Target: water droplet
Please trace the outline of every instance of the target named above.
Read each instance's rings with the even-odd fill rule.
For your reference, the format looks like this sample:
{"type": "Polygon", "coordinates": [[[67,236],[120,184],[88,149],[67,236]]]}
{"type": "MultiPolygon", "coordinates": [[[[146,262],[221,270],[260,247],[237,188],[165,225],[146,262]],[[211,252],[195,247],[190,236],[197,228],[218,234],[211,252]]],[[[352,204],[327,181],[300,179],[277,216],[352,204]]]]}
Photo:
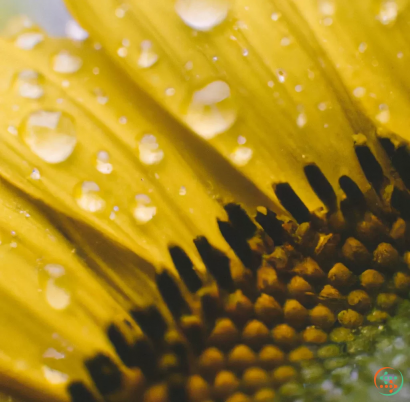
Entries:
{"type": "Polygon", "coordinates": [[[142,223],[146,223],[153,219],[157,212],[157,208],[152,205],[150,197],[144,194],[140,194],[136,196],[135,195],[136,205],[133,210],[133,215],[137,222],[142,223]]]}
{"type": "Polygon", "coordinates": [[[123,58],[127,56],[128,54],[128,49],[125,47],[120,47],[117,51],[118,56],[122,57],[123,58]]]}
{"type": "Polygon", "coordinates": [[[249,55],[249,50],[247,49],[243,49],[242,51],[242,55],[246,57],[249,55]]]}
{"type": "Polygon", "coordinates": [[[185,65],[185,69],[189,71],[193,69],[193,63],[192,61],[188,61],[185,65]]]}
{"type": "Polygon", "coordinates": [[[238,136],[237,141],[238,144],[240,145],[244,145],[247,141],[247,139],[243,136],[238,136]]]}
{"type": "Polygon", "coordinates": [[[229,85],[223,81],[214,81],[194,93],[187,111],[186,120],[187,124],[199,135],[206,139],[210,139],[227,130],[235,123],[237,116],[237,111],[233,102],[229,85]]]}
{"type": "Polygon", "coordinates": [[[184,196],[186,195],[187,191],[185,187],[183,186],[181,186],[179,190],[179,195],[184,196]]]}
{"type": "Polygon", "coordinates": [[[367,49],[368,46],[367,43],[364,42],[360,43],[360,44],[358,49],[360,53],[364,53],[367,49]]]}
{"type": "Polygon", "coordinates": [[[105,174],[109,174],[113,171],[113,167],[111,163],[109,163],[110,157],[108,152],[106,151],[99,151],[97,154],[96,163],[96,167],[99,172],[105,174]]]}
{"type": "Polygon", "coordinates": [[[287,72],[285,70],[281,69],[277,69],[276,72],[277,77],[280,83],[284,83],[287,77],[287,72]]]}
{"type": "Polygon", "coordinates": [[[42,368],[44,376],[48,382],[55,385],[59,384],[63,384],[67,382],[69,380],[69,376],[68,375],[57,370],[52,369],[49,367],[44,365],[42,368]]]}
{"type": "Polygon", "coordinates": [[[171,96],[175,95],[175,91],[176,92],[174,88],[167,88],[165,91],[166,96],[171,96]]]}
{"type": "Polygon", "coordinates": [[[7,131],[11,134],[16,136],[17,134],[18,136],[18,131],[16,127],[11,125],[9,127],[8,125],[7,131]]]}
{"type": "Polygon", "coordinates": [[[17,47],[24,50],[30,50],[34,48],[34,47],[44,40],[44,36],[42,33],[36,32],[27,32],[19,35],[16,39],[14,43],[16,47],[17,47]]]}
{"type": "Polygon", "coordinates": [[[398,52],[397,54],[397,58],[401,59],[402,57],[403,59],[403,52],[398,52]]]}
{"type": "Polygon", "coordinates": [[[155,64],[158,60],[158,55],[154,52],[152,42],[148,40],[145,40],[141,42],[141,47],[140,45],[141,50],[140,55],[138,61],[138,66],[141,68],[149,68],[155,64]]]}
{"type": "Polygon", "coordinates": [[[384,25],[392,25],[396,21],[398,14],[398,5],[396,1],[397,0],[382,0],[382,3],[380,7],[379,14],[375,17],[384,25]]]}
{"type": "Polygon", "coordinates": [[[380,112],[376,115],[376,120],[383,124],[388,123],[390,119],[390,112],[388,107],[386,104],[383,104],[379,105],[379,107],[380,112]]]}
{"type": "Polygon", "coordinates": [[[119,123],[123,125],[127,124],[128,119],[126,118],[128,117],[123,116],[119,118],[119,123]]]}
{"type": "Polygon", "coordinates": [[[280,45],[284,47],[289,46],[291,43],[291,39],[288,37],[283,37],[280,42],[280,45]]]}
{"type": "Polygon", "coordinates": [[[30,175],[31,179],[35,180],[39,180],[41,179],[41,175],[38,169],[37,168],[33,168],[33,169],[30,175]]]}
{"type": "Polygon", "coordinates": [[[305,126],[307,122],[307,118],[306,114],[302,112],[298,116],[296,122],[298,126],[299,127],[301,128],[305,126]]]}
{"type": "Polygon", "coordinates": [[[303,86],[301,85],[296,85],[295,87],[295,91],[299,93],[303,90],[303,86]]]}
{"type": "Polygon", "coordinates": [[[187,25],[199,31],[208,31],[220,24],[225,20],[228,14],[230,6],[230,0],[177,0],[175,7],[176,11],[179,16],[185,23],[187,25]]]}
{"type": "Polygon", "coordinates": [[[105,92],[100,88],[95,88],[93,91],[93,92],[97,99],[97,102],[102,105],[105,105],[108,101],[109,99],[105,92]]]}
{"type": "Polygon", "coordinates": [[[95,182],[91,181],[84,181],[76,186],[74,190],[74,196],[77,203],[79,207],[88,212],[95,213],[101,211],[105,208],[106,204],[105,200],[101,197],[101,193],[100,188],[95,182]]]}
{"type": "Polygon", "coordinates": [[[128,10],[128,5],[124,3],[120,6],[116,8],[115,13],[116,17],[121,19],[122,17],[123,19],[126,14],[126,13],[128,10]]]}
{"type": "Polygon", "coordinates": [[[274,86],[274,82],[272,81],[268,81],[268,86],[271,88],[275,87],[274,86]]]}
{"type": "Polygon", "coordinates": [[[318,6],[320,14],[325,17],[329,17],[334,15],[336,10],[336,5],[334,0],[319,0],[318,2],[318,6]]]}
{"type": "Polygon", "coordinates": [[[62,310],[66,309],[69,305],[71,301],[71,297],[70,293],[67,288],[67,281],[65,277],[65,269],[62,265],[58,264],[48,264],[44,267],[44,271],[40,273],[40,282],[45,281],[45,293],[44,293],[46,300],[51,307],[57,310],[62,310]]]}
{"type": "Polygon", "coordinates": [[[236,148],[230,156],[230,158],[235,165],[240,166],[244,166],[249,162],[253,155],[253,150],[247,147],[246,147],[241,146],[236,148]]]}
{"type": "Polygon", "coordinates": [[[360,98],[364,96],[366,92],[366,89],[363,87],[358,87],[353,90],[353,95],[358,98],[360,98]]]}
{"type": "Polygon", "coordinates": [[[278,21],[280,19],[281,15],[281,13],[277,12],[275,12],[271,14],[271,19],[274,21],[278,21]]]}
{"type": "Polygon", "coordinates": [[[77,143],[76,132],[74,121],[68,114],[58,111],[47,111],[42,110],[31,113],[24,123],[21,131],[23,139],[33,153],[45,161],[53,164],[65,161],[72,153],[77,143]]]}
{"type": "Polygon", "coordinates": [[[164,152],[160,149],[159,150],[159,145],[155,136],[151,134],[146,134],[148,135],[144,135],[140,142],[138,147],[139,151],[139,158],[142,163],[149,165],[158,164],[162,160],[164,156],[164,152]]]}
{"type": "Polygon", "coordinates": [[[70,53],[69,51],[62,51],[52,57],[52,66],[53,70],[59,73],[66,74],[72,74],[78,71],[81,67],[83,63],[82,59],[79,57],[70,53]]]}
{"type": "Polygon", "coordinates": [[[38,99],[43,96],[44,92],[43,86],[41,85],[40,78],[39,74],[33,70],[24,70],[18,74],[17,85],[19,95],[25,98],[32,99],[38,99]]]}
{"type": "Polygon", "coordinates": [[[130,40],[128,38],[124,38],[122,41],[122,45],[125,47],[129,47],[130,45],[130,40]]]}
{"type": "Polygon", "coordinates": [[[66,23],[65,30],[67,37],[73,40],[78,41],[83,41],[87,39],[89,35],[88,36],[88,32],[83,29],[75,20],[70,20],[66,23]]]}
{"type": "Polygon", "coordinates": [[[318,109],[321,111],[325,111],[327,108],[327,103],[325,102],[320,102],[318,105],[318,109]]]}

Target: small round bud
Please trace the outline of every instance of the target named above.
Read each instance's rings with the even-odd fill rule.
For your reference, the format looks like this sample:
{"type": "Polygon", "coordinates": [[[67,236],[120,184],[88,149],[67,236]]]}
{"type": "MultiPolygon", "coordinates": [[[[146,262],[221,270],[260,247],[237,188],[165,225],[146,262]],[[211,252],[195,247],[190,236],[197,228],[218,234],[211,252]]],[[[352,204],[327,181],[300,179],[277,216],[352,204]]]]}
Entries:
{"type": "Polygon", "coordinates": [[[203,402],[210,398],[210,391],[208,383],[201,376],[197,375],[193,375],[188,379],[186,387],[187,387],[187,393],[190,401],[195,402],[203,402]]]}
{"type": "Polygon", "coordinates": [[[253,397],[253,401],[256,402],[273,402],[275,397],[275,393],[272,389],[268,388],[264,388],[256,392],[253,397]]]}
{"type": "Polygon", "coordinates": [[[384,310],[388,310],[395,306],[398,302],[399,298],[396,294],[392,293],[380,293],[377,297],[377,302],[376,302],[378,307],[384,310]]]}
{"type": "Polygon", "coordinates": [[[231,319],[237,324],[241,326],[245,323],[252,317],[253,313],[253,305],[249,298],[245,296],[241,290],[237,290],[237,291],[229,295],[227,302],[225,306],[225,310],[231,319]]]}
{"type": "Polygon", "coordinates": [[[355,281],[353,273],[342,263],[336,263],[328,273],[328,280],[331,285],[337,288],[343,288],[351,286],[355,281]]]}
{"type": "Polygon", "coordinates": [[[310,349],[305,346],[301,346],[296,349],[292,350],[289,354],[289,361],[293,363],[298,363],[298,362],[311,360],[315,357],[313,353],[310,349]]]}
{"type": "Polygon", "coordinates": [[[393,280],[395,288],[400,292],[408,292],[410,289],[410,275],[406,273],[402,272],[397,272],[394,276],[393,280]]]}
{"type": "Polygon", "coordinates": [[[377,247],[373,254],[373,261],[376,266],[380,269],[385,270],[392,270],[396,268],[399,262],[399,253],[391,244],[387,243],[380,243],[377,247]]]}
{"type": "Polygon", "coordinates": [[[210,345],[216,346],[216,347],[224,349],[228,349],[235,345],[239,338],[239,332],[238,330],[231,320],[226,318],[222,318],[216,322],[215,326],[208,340],[210,345]]]}
{"type": "Polygon", "coordinates": [[[216,373],[220,371],[224,368],[225,364],[225,358],[223,354],[219,349],[215,348],[208,348],[203,352],[199,358],[199,370],[201,374],[207,377],[212,377],[216,373]]]}
{"type": "Polygon", "coordinates": [[[231,395],[236,392],[239,387],[240,383],[238,379],[235,374],[230,371],[222,371],[217,374],[214,383],[214,392],[217,397],[221,399],[225,399],[231,395]]]}
{"type": "Polygon", "coordinates": [[[342,326],[346,327],[351,329],[360,327],[363,323],[363,316],[354,310],[348,309],[349,310],[344,310],[339,313],[338,316],[338,320],[342,326]]]}
{"type": "Polygon", "coordinates": [[[304,278],[308,281],[315,281],[323,279],[325,276],[325,274],[316,261],[309,257],[297,265],[293,270],[295,274],[304,278]]]}
{"type": "Polygon", "coordinates": [[[347,298],[348,303],[351,307],[360,312],[364,313],[370,310],[370,309],[372,305],[372,300],[368,294],[365,291],[361,290],[355,290],[351,292],[350,292],[347,298]]]}
{"type": "Polygon", "coordinates": [[[307,327],[303,333],[302,332],[303,341],[307,343],[317,344],[321,344],[326,342],[327,340],[327,335],[323,330],[313,327],[307,327]]]}
{"type": "Polygon", "coordinates": [[[285,355],[283,351],[276,346],[272,345],[265,345],[259,353],[259,361],[261,366],[266,369],[270,370],[283,364],[285,360],[285,355]]]}
{"type": "Polygon", "coordinates": [[[273,297],[266,294],[262,294],[256,301],[254,307],[255,313],[258,319],[263,322],[267,325],[271,325],[280,320],[283,316],[283,311],[281,306],[273,297]]]}
{"type": "Polygon", "coordinates": [[[277,326],[272,330],[272,335],[276,343],[280,345],[287,346],[292,346],[297,343],[298,338],[295,329],[294,329],[290,326],[286,324],[281,324],[277,326]]]}
{"type": "Polygon", "coordinates": [[[242,335],[242,339],[244,343],[255,349],[260,347],[267,343],[270,339],[270,335],[269,330],[264,324],[257,320],[253,320],[247,324],[243,330],[242,335]]]}
{"type": "Polygon", "coordinates": [[[310,312],[310,320],[313,325],[320,328],[325,329],[330,329],[336,321],[336,317],[330,308],[321,304],[316,305],[310,312]]]}
{"type": "Polygon", "coordinates": [[[295,328],[302,328],[305,324],[307,320],[309,314],[307,309],[300,303],[296,300],[292,299],[288,299],[284,306],[284,312],[285,320],[287,323],[295,328]]]}
{"type": "Polygon", "coordinates": [[[383,275],[377,271],[372,269],[370,269],[363,272],[360,277],[361,284],[366,290],[371,291],[375,291],[379,289],[384,283],[385,279],[383,275]]]}
{"type": "Polygon", "coordinates": [[[297,378],[297,371],[291,366],[282,366],[275,369],[272,373],[272,381],[277,385],[281,385],[297,378]]]}
{"type": "Polygon", "coordinates": [[[242,379],[243,386],[247,392],[254,392],[263,387],[267,386],[269,383],[269,379],[268,375],[266,371],[258,367],[251,367],[244,372],[242,379]]]}
{"type": "Polygon", "coordinates": [[[238,345],[228,354],[228,362],[229,366],[234,370],[242,371],[250,367],[255,365],[256,361],[256,354],[248,346],[244,345],[238,345]]]}
{"type": "Polygon", "coordinates": [[[369,252],[365,246],[358,240],[350,236],[345,242],[342,248],[342,254],[348,264],[352,265],[356,267],[363,266],[363,267],[370,262],[371,256],[369,252]]]}

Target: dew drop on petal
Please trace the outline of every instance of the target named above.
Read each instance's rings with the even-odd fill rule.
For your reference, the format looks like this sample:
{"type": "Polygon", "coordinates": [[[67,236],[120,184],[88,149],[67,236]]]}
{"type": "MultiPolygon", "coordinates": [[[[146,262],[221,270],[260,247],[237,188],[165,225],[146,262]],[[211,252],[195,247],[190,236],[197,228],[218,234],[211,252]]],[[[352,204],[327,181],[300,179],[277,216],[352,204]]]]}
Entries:
{"type": "Polygon", "coordinates": [[[157,212],[157,208],[152,204],[150,197],[144,194],[140,194],[135,197],[136,204],[133,210],[133,215],[135,219],[136,219],[138,223],[146,223],[153,219],[157,212]]]}
{"type": "Polygon", "coordinates": [[[237,118],[237,111],[232,99],[230,87],[225,81],[215,81],[196,91],[195,91],[192,97],[187,111],[186,120],[187,124],[199,135],[206,139],[210,139],[228,130],[235,122],[237,118]]]}
{"type": "Polygon", "coordinates": [[[10,125],[9,127],[8,125],[7,131],[11,134],[16,136],[17,134],[18,136],[18,131],[16,127],[12,125],[10,125]]]}
{"type": "Polygon", "coordinates": [[[31,179],[35,180],[39,180],[41,179],[41,175],[38,169],[37,168],[33,168],[33,169],[30,175],[31,179]]]}
{"type": "Polygon", "coordinates": [[[138,66],[141,68],[149,68],[155,64],[158,60],[158,56],[153,49],[153,47],[152,42],[148,40],[145,40],[141,42],[140,49],[141,49],[140,54],[138,61],[138,66]]]}
{"type": "Polygon", "coordinates": [[[117,51],[118,56],[123,58],[127,56],[128,54],[128,49],[125,47],[120,47],[117,51]]]}
{"type": "Polygon", "coordinates": [[[230,156],[230,158],[235,165],[240,166],[244,166],[249,162],[253,155],[253,150],[247,147],[241,146],[239,148],[238,146],[230,156]]]}
{"type": "Polygon", "coordinates": [[[359,48],[358,49],[360,53],[364,53],[367,49],[368,46],[366,42],[362,42],[359,44],[359,48]]]}
{"type": "Polygon", "coordinates": [[[74,55],[67,51],[62,51],[52,57],[52,66],[53,70],[59,73],[66,74],[72,74],[78,71],[81,67],[83,63],[82,59],[78,56],[74,55]]]}
{"type": "Polygon", "coordinates": [[[271,19],[274,21],[278,21],[281,16],[281,13],[277,12],[273,12],[271,15],[271,19]]]}
{"type": "Polygon", "coordinates": [[[142,138],[138,146],[139,154],[139,158],[141,162],[147,165],[152,165],[157,164],[162,161],[164,157],[164,153],[160,148],[159,150],[159,145],[155,136],[151,134],[145,134],[142,138]]]}
{"type": "Polygon", "coordinates": [[[390,119],[390,111],[387,105],[386,104],[383,104],[379,105],[379,107],[380,112],[376,115],[376,120],[383,124],[388,123],[390,119]]]}
{"type": "Polygon", "coordinates": [[[39,74],[33,70],[24,70],[19,73],[17,81],[18,94],[24,98],[33,99],[38,99],[42,97],[44,93],[44,89],[41,83],[39,74]]]}
{"type": "Polygon", "coordinates": [[[381,24],[386,25],[392,25],[396,21],[398,14],[398,5],[396,1],[397,0],[382,0],[379,11],[378,15],[376,17],[380,22],[381,24]]]}
{"type": "Polygon", "coordinates": [[[226,19],[231,5],[231,0],[177,0],[175,7],[177,13],[184,23],[194,29],[201,31],[208,31],[220,24],[226,19]]]}
{"type": "Polygon", "coordinates": [[[282,83],[284,83],[287,77],[287,72],[285,70],[281,69],[277,69],[276,72],[277,77],[279,82],[282,83]]]}
{"type": "Polygon", "coordinates": [[[186,187],[182,186],[181,186],[179,190],[179,195],[183,196],[187,194],[187,192],[186,187]]]}
{"type": "Polygon", "coordinates": [[[320,14],[324,17],[329,17],[334,15],[336,10],[336,5],[334,0],[319,0],[318,3],[318,7],[320,14]]]}
{"type": "Polygon", "coordinates": [[[69,379],[68,375],[57,370],[52,369],[49,367],[44,365],[42,368],[45,379],[51,384],[57,385],[59,384],[63,384],[67,383],[69,379]]]}
{"type": "Polygon", "coordinates": [[[358,98],[359,98],[363,97],[366,93],[366,89],[363,87],[356,87],[353,91],[353,95],[358,98]]]}
{"type": "Polygon", "coordinates": [[[67,37],[73,40],[78,41],[83,41],[87,39],[89,35],[87,31],[86,31],[74,20],[70,20],[66,23],[65,30],[67,37]]]}
{"type": "Polygon", "coordinates": [[[104,105],[108,102],[109,98],[104,91],[100,88],[95,88],[93,91],[93,92],[96,97],[98,103],[102,105],[104,105]]]}
{"type": "Polygon", "coordinates": [[[23,126],[21,131],[23,140],[33,153],[46,162],[53,164],[60,163],[68,159],[75,147],[77,142],[76,131],[74,121],[68,114],[60,111],[47,111],[42,110],[31,113],[23,123],[23,126]]]}
{"type": "Polygon", "coordinates": [[[44,40],[44,36],[42,33],[36,32],[27,32],[19,35],[16,39],[14,43],[16,47],[17,47],[24,50],[29,50],[33,49],[33,48],[44,40]]]}
{"type": "Polygon", "coordinates": [[[62,310],[68,307],[71,300],[71,296],[67,289],[58,284],[65,275],[65,269],[62,265],[58,264],[47,264],[44,268],[44,270],[47,274],[49,279],[47,279],[45,287],[45,297],[49,305],[53,308],[57,310],[62,310]]]}
{"type": "Polygon", "coordinates": [[[102,197],[100,188],[95,182],[91,181],[85,181],[78,184],[74,189],[74,196],[77,203],[79,207],[88,212],[95,213],[101,211],[105,208],[106,204],[105,200],[102,197]]]}
{"type": "Polygon", "coordinates": [[[104,174],[108,174],[112,173],[113,169],[113,168],[112,164],[108,161],[110,161],[110,156],[108,152],[106,151],[100,151],[97,153],[96,162],[96,168],[100,173],[104,174]]]}
{"type": "Polygon", "coordinates": [[[307,122],[307,118],[306,114],[302,112],[297,117],[296,124],[297,122],[298,127],[302,128],[303,127],[305,126],[307,122]]]}
{"type": "Polygon", "coordinates": [[[246,137],[242,136],[238,136],[237,141],[238,144],[240,145],[244,145],[247,141],[246,137]]]}

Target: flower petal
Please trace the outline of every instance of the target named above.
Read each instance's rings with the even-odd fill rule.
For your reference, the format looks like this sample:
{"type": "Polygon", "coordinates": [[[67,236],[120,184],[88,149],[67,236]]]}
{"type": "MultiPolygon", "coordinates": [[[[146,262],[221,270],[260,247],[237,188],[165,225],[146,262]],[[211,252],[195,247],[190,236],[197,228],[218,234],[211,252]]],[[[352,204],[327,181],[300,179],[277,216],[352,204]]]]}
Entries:
{"type": "Polygon", "coordinates": [[[232,254],[218,229],[217,218],[225,218],[225,212],[216,198],[229,202],[234,199],[242,202],[249,208],[264,204],[273,208],[273,203],[210,149],[200,163],[197,158],[206,148],[195,139],[188,139],[185,130],[173,122],[142,95],[129,89],[133,86],[106,60],[102,53],[88,45],[64,41],[53,42],[46,39],[29,50],[16,48],[13,42],[2,40],[0,44],[2,79],[0,122],[2,129],[0,151],[4,156],[0,164],[0,174],[28,194],[67,215],[97,228],[100,232],[133,251],[147,261],[170,266],[171,261],[167,248],[172,242],[183,247],[199,268],[201,264],[192,240],[199,235],[208,237],[215,246],[232,254]],[[216,181],[210,181],[216,171],[222,171],[216,181]]]}
{"type": "Polygon", "coordinates": [[[304,36],[298,25],[309,27],[292,2],[262,0],[252,6],[247,0],[194,2],[156,0],[145,2],[131,0],[120,5],[115,0],[103,0],[97,5],[92,1],[67,0],[68,6],[81,22],[141,87],[176,118],[209,143],[222,155],[256,184],[269,197],[274,198],[271,189],[272,183],[289,182],[311,211],[323,205],[309,185],[303,169],[308,164],[317,163],[341,199],[343,195],[338,182],[341,175],[349,175],[364,191],[369,188],[355,154],[353,136],[360,133],[366,135],[369,146],[383,167],[388,167],[374,135],[374,128],[364,116],[359,112],[318,42],[304,36]],[[152,62],[142,65],[138,61],[149,52],[152,62]],[[195,19],[205,15],[209,24],[203,26],[195,19]]]}

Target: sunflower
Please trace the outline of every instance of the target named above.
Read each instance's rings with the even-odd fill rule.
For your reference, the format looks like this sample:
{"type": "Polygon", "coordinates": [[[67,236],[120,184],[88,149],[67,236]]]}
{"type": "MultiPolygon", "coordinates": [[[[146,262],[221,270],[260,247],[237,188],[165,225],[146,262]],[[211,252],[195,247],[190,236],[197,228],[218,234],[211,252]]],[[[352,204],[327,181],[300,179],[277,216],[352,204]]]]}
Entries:
{"type": "MultiPolygon", "coordinates": [[[[53,39],[25,17],[10,19],[0,39],[0,256],[0,304],[1,308],[0,389],[4,401],[96,402],[233,402],[376,400],[380,395],[372,383],[375,371],[389,365],[409,374],[410,210],[409,96],[410,80],[408,72],[410,8],[409,0],[172,0],[65,0],[70,11],[87,32],[74,23],[71,38],[53,39]]],[[[409,400],[406,385],[397,396],[409,400]]]]}

